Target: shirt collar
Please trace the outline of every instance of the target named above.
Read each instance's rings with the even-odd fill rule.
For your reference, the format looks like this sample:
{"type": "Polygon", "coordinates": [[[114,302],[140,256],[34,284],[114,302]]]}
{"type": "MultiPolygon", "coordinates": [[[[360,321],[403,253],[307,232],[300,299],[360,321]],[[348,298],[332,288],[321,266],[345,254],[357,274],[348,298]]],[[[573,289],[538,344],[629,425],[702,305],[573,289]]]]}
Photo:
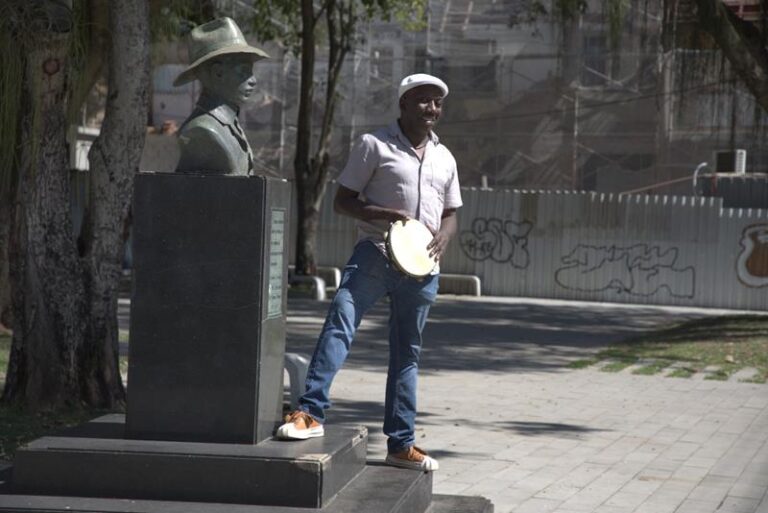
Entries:
{"type": "MultiPolygon", "coordinates": [[[[390,136],[401,141],[405,145],[411,148],[412,144],[405,134],[403,133],[398,121],[396,120],[388,126],[388,131],[390,136]]],[[[429,139],[436,147],[439,143],[439,139],[437,135],[434,131],[430,131],[429,135],[429,139]]]]}
{"type": "Polygon", "coordinates": [[[238,114],[238,109],[233,108],[228,104],[218,99],[215,99],[205,93],[202,93],[197,103],[197,107],[205,111],[224,125],[232,125],[238,114]]]}

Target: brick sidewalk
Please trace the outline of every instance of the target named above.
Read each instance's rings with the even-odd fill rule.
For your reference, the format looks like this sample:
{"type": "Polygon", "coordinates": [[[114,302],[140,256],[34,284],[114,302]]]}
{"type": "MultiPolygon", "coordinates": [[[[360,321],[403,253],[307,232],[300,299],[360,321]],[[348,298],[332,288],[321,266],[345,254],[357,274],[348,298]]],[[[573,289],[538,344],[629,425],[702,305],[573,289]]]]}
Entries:
{"type": "MultiPolygon", "coordinates": [[[[589,369],[568,370],[566,362],[589,355],[607,344],[655,326],[714,313],[710,311],[484,298],[468,300],[441,297],[433,310],[426,332],[420,383],[417,442],[440,460],[441,468],[435,475],[434,493],[481,495],[493,500],[497,513],[593,512],[598,513],[768,513],[768,386],[764,385],[607,373],[589,369]]],[[[329,424],[363,424],[369,428],[369,459],[383,459],[385,442],[380,430],[386,363],[386,305],[378,305],[361,327],[350,358],[331,389],[335,407],[329,412],[329,424]]],[[[288,350],[310,353],[328,303],[290,300],[288,350]]]]}

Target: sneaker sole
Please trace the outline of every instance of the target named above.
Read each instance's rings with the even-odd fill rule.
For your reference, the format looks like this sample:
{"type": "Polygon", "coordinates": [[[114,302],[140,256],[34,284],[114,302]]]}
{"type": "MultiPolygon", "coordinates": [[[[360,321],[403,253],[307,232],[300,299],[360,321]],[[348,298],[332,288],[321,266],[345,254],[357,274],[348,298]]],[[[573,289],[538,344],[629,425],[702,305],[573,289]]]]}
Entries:
{"type": "Polygon", "coordinates": [[[411,470],[428,471],[435,471],[439,469],[439,465],[437,461],[431,458],[431,464],[426,464],[423,462],[413,462],[393,457],[388,455],[384,461],[388,465],[411,470]]]}
{"type": "Polygon", "coordinates": [[[277,431],[276,438],[284,440],[305,440],[311,438],[321,437],[324,436],[324,429],[322,426],[314,428],[302,430],[296,430],[291,424],[281,426],[277,431]]]}

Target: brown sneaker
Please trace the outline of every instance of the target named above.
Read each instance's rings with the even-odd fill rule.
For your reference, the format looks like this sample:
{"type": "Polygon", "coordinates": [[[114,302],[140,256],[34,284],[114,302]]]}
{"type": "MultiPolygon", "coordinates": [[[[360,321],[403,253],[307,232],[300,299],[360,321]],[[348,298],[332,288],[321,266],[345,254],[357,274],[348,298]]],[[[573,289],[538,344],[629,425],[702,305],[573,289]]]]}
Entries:
{"type": "Polygon", "coordinates": [[[310,415],[303,411],[297,410],[288,415],[284,419],[285,423],[278,428],[276,435],[277,439],[290,440],[304,440],[309,438],[320,437],[324,436],[324,429],[322,425],[310,415]]]}
{"type": "Polygon", "coordinates": [[[433,471],[438,470],[439,466],[437,461],[429,456],[425,451],[415,446],[412,446],[401,452],[388,454],[385,460],[386,464],[403,468],[426,471],[433,471]]]}

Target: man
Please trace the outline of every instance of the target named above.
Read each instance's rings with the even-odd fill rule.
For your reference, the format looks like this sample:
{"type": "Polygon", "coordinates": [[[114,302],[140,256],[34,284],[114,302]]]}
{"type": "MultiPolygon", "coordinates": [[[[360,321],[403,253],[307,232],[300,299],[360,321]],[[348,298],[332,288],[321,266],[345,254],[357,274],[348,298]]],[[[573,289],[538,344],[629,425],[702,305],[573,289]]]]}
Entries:
{"type": "Polygon", "coordinates": [[[438,289],[438,271],[420,280],[407,276],[396,269],[387,256],[384,235],[392,222],[412,218],[423,222],[434,235],[427,247],[432,258],[439,260],[457,229],[456,210],[462,205],[455,159],[432,131],[439,118],[448,88],[442,80],[426,74],[415,74],[402,79],[399,90],[400,118],[390,126],[362,136],[350,154],[349,160],[338,180],[340,185],[334,201],[335,211],[358,219],[359,237],[352,256],[345,268],[340,287],[332,303],[306,376],[306,391],[299,401],[299,409],[286,418],[286,423],[278,429],[277,436],[284,439],[305,439],[323,435],[324,411],[330,406],[329,391],[333,379],[347,357],[355,332],[365,312],[383,296],[388,294],[390,303],[389,340],[390,348],[383,431],[388,437],[387,463],[396,466],[430,471],[438,469],[438,462],[414,445],[418,364],[422,341],[421,334],[438,289]]]}
{"type": "Polygon", "coordinates": [[[203,89],[195,109],[179,130],[178,137],[181,155],[176,171],[209,174],[248,175],[253,174],[253,154],[244,132],[238,122],[239,109],[249,100],[255,89],[256,80],[253,74],[253,62],[268,56],[265,52],[248,44],[235,22],[229,18],[221,18],[204,24],[191,30],[189,38],[189,51],[192,62],[174,81],[174,85],[178,86],[196,79],[200,80],[203,89]]]}

